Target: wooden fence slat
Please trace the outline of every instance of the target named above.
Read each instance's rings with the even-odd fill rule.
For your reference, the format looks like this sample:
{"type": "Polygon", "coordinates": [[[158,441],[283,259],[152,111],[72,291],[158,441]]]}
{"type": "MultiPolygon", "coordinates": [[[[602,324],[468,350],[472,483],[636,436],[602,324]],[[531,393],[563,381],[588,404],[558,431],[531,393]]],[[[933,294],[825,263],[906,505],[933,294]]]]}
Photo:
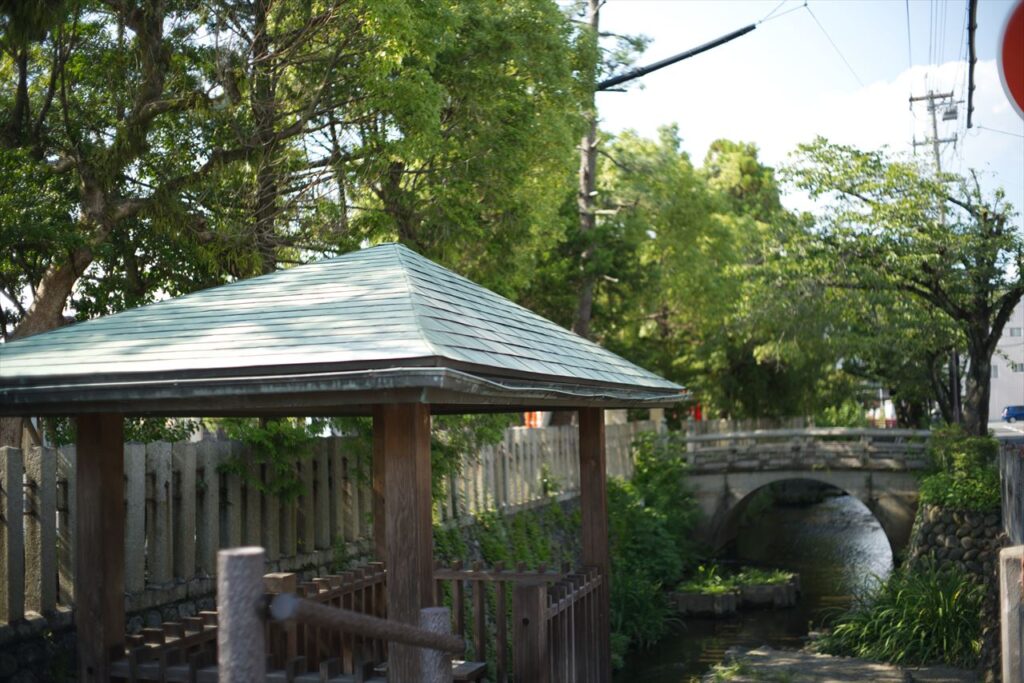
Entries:
{"type": "Polygon", "coordinates": [[[243,488],[244,509],[243,536],[243,543],[248,546],[261,544],[262,512],[262,499],[263,495],[257,483],[260,481],[261,467],[254,458],[249,458],[246,464],[247,474],[243,488]]]}
{"type": "Polygon", "coordinates": [[[320,439],[316,441],[315,456],[315,475],[313,479],[313,493],[315,504],[315,543],[317,549],[327,549],[331,547],[330,532],[331,528],[330,521],[329,458],[330,442],[326,439],[320,439]]]}
{"type": "Polygon", "coordinates": [[[217,564],[217,552],[220,546],[220,483],[218,469],[218,443],[209,439],[197,443],[197,485],[200,493],[197,503],[197,565],[202,572],[211,576],[215,575],[217,564]]]}
{"type": "MultiPolygon", "coordinates": [[[[267,553],[267,560],[276,562],[280,557],[281,506],[279,497],[272,494],[266,494],[262,497],[261,513],[262,519],[261,542],[267,553]]],[[[269,465],[263,465],[261,474],[262,480],[266,486],[268,478],[269,465]]]]}
{"type": "Polygon", "coordinates": [[[355,476],[353,456],[347,455],[344,460],[342,483],[342,509],[345,527],[345,539],[350,542],[357,540],[359,536],[358,503],[358,496],[355,476]]]}
{"type": "Polygon", "coordinates": [[[172,467],[176,476],[173,480],[178,484],[174,489],[174,520],[173,564],[175,577],[186,580],[192,578],[196,571],[196,466],[197,448],[195,443],[189,442],[174,443],[172,450],[172,467]]]}
{"type": "Polygon", "coordinates": [[[23,514],[23,455],[20,449],[3,446],[0,450],[0,620],[9,622],[24,617],[25,595],[24,537],[23,514]]]}
{"type": "Polygon", "coordinates": [[[145,589],[147,508],[146,495],[146,448],[144,444],[132,442],[124,445],[125,508],[125,590],[131,593],[141,592],[145,589]]]}
{"type": "MultiPolygon", "coordinates": [[[[242,485],[240,475],[232,472],[224,476],[224,498],[221,502],[222,514],[222,534],[221,543],[222,547],[236,548],[242,545],[242,520],[243,506],[241,489],[242,485]]],[[[244,459],[246,454],[245,447],[237,442],[228,442],[224,444],[220,459],[221,463],[239,459],[244,459]]]]}
{"type": "Polygon", "coordinates": [[[303,492],[299,500],[302,524],[299,545],[302,552],[309,553],[313,551],[315,546],[315,503],[314,464],[311,458],[306,457],[301,460],[299,464],[303,487],[303,492]]]}
{"type": "Polygon", "coordinates": [[[71,605],[74,601],[74,535],[73,530],[76,519],[77,500],[75,471],[76,449],[74,445],[66,445],[59,448],[57,452],[58,484],[58,550],[57,555],[59,579],[59,600],[62,605],[71,605]]]}
{"type": "Polygon", "coordinates": [[[343,482],[344,456],[343,452],[344,442],[340,437],[329,437],[329,460],[330,464],[329,481],[329,487],[330,531],[332,543],[342,543],[346,540],[345,525],[343,482]]]}
{"type": "Polygon", "coordinates": [[[148,534],[147,551],[149,581],[159,585],[170,583],[173,578],[173,543],[171,455],[171,444],[166,442],[156,442],[146,445],[146,460],[147,474],[152,477],[153,491],[149,509],[152,513],[152,524],[147,524],[153,533],[148,534]]]}
{"type": "Polygon", "coordinates": [[[41,614],[51,612],[56,608],[56,455],[53,449],[34,447],[29,452],[25,464],[26,481],[29,500],[29,513],[25,518],[26,598],[26,608],[41,614]]]}
{"type": "Polygon", "coordinates": [[[280,555],[284,558],[294,558],[297,553],[297,511],[298,501],[293,498],[290,500],[279,499],[280,515],[281,519],[280,544],[280,555]]]}

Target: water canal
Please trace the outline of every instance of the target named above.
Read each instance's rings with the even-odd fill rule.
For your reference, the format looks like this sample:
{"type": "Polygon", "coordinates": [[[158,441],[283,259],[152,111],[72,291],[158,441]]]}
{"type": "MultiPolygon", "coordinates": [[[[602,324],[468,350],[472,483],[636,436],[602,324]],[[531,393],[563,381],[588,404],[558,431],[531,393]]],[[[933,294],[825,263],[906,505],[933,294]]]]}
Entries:
{"type": "Polygon", "coordinates": [[[807,505],[788,505],[770,503],[745,519],[729,559],[744,563],[795,570],[801,574],[802,594],[799,605],[790,609],[746,611],[731,619],[688,619],[651,650],[632,653],[624,668],[615,675],[615,683],[684,683],[705,672],[714,664],[722,661],[725,650],[734,646],[753,647],[768,645],[778,648],[800,648],[808,631],[830,611],[848,605],[855,593],[877,577],[888,575],[892,567],[892,556],[887,539],[879,524],[863,504],[852,496],[843,495],[807,505]]]}

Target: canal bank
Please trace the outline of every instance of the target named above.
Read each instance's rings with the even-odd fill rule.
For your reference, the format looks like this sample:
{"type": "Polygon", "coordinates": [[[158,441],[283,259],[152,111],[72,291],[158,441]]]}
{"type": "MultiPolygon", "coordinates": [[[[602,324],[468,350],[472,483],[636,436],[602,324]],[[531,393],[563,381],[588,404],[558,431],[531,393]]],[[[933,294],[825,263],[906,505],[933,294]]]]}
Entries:
{"type": "Polygon", "coordinates": [[[735,545],[728,559],[739,562],[783,568],[797,572],[801,575],[802,597],[794,608],[745,611],[729,619],[687,619],[678,623],[671,634],[650,649],[633,652],[615,679],[616,683],[681,683],[703,674],[724,659],[726,650],[735,647],[751,649],[766,645],[776,648],[801,648],[804,644],[807,633],[830,614],[848,606],[855,594],[888,575],[893,565],[892,554],[884,532],[869,510],[853,496],[840,495],[808,504],[787,505],[771,503],[741,524],[735,545]]]}

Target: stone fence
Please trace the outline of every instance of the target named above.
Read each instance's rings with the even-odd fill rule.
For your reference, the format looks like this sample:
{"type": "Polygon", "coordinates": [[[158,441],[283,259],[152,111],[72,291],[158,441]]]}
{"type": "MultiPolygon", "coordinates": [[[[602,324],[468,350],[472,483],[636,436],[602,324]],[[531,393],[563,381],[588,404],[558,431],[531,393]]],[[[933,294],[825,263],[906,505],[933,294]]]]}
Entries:
{"type": "MultiPolygon", "coordinates": [[[[267,467],[257,468],[241,443],[209,439],[196,442],[125,444],[125,608],[129,613],[212,594],[219,548],[258,544],[267,549],[267,571],[291,571],[306,568],[327,569],[345,558],[365,555],[372,539],[372,495],[367,458],[348,437],[327,437],[316,440],[311,457],[298,460],[295,466],[304,492],[289,501],[263,492],[267,467]],[[250,463],[248,477],[225,471],[225,463],[238,459],[250,463]]],[[[65,623],[74,600],[75,448],[0,449],[0,630],[27,617],[65,623]]],[[[443,524],[454,524],[485,510],[512,511],[542,503],[556,492],[564,499],[576,495],[579,486],[578,433],[574,425],[533,429],[509,427],[502,442],[465,458],[460,475],[450,478],[435,515],[443,524]]],[[[631,443],[639,433],[656,429],[652,421],[606,426],[608,476],[630,477],[632,473],[631,443]]]]}
{"type": "Polygon", "coordinates": [[[720,434],[686,435],[687,460],[694,475],[746,471],[829,469],[897,471],[919,470],[927,467],[926,450],[930,431],[924,430],[841,428],[807,428],[799,429],[761,430],[720,434]]]}

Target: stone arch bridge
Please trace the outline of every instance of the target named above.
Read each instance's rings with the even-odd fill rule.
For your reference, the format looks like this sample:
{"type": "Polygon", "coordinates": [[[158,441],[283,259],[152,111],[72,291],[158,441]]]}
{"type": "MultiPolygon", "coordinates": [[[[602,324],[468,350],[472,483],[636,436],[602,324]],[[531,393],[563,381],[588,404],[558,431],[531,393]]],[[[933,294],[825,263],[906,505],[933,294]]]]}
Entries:
{"type": "Polygon", "coordinates": [[[698,535],[717,550],[735,538],[743,511],[756,492],[771,483],[792,480],[809,480],[833,486],[859,499],[874,515],[887,535],[894,556],[908,544],[917,507],[919,473],[927,467],[926,449],[929,432],[917,430],[824,428],[769,430],[688,436],[686,442],[691,484],[704,517],[698,535]]]}

